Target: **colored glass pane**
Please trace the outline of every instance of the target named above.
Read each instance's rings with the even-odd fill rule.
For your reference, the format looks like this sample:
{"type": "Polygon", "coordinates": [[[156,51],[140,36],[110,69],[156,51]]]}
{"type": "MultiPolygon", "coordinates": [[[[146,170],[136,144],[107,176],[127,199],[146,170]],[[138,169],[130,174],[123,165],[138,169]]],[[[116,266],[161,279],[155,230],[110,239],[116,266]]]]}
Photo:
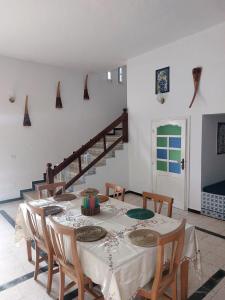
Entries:
{"type": "Polygon", "coordinates": [[[161,149],[157,149],[157,158],[166,159],[167,159],[167,150],[161,149]]]}
{"type": "Polygon", "coordinates": [[[167,124],[168,125],[164,125],[157,128],[157,135],[181,135],[181,127],[177,125],[167,124]]]}
{"type": "Polygon", "coordinates": [[[157,147],[167,147],[167,138],[165,137],[157,137],[157,147]]]}
{"type": "Polygon", "coordinates": [[[162,171],[167,171],[167,163],[168,162],[164,161],[157,160],[157,170],[162,171]]]}
{"type": "Polygon", "coordinates": [[[179,137],[170,137],[169,140],[169,147],[176,148],[181,148],[181,138],[179,137]]]}
{"type": "Polygon", "coordinates": [[[169,172],[174,173],[180,174],[181,172],[181,168],[180,163],[170,162],[169,163],[169,172]]]}
{"type": "Polygon", "coordinates": [[[180,161],[181,159],[181,151],[179,150],[169,150],[169,160],[173,160],[180,161]]]}

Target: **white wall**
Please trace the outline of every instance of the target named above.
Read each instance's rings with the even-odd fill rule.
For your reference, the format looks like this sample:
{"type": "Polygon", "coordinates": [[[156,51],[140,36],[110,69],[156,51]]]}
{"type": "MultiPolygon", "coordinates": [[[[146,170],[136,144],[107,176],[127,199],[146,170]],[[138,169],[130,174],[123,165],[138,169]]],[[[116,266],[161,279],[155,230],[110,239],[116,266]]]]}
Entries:
{"type": "Polygon", "coordinates": [[[31,188],[31,181],[42,179],[47,162],[58,163],[91,138],[121,114],[123,109],[126,105],[126,84],[118,84],[116,80],[117,74],[114,70],[113,76],[115,80],[111,83],[106,81],[106,73],[89,75],[89,87],[90,101],[83,101],[83,83],[85,74],[65,69],[0,57],[0,101],[1,105],[0,114],[0,139],[1,143],[0,168],[0,200],[18,197],[21,189],[31,188]],[[26,94],[29,95],[29,111],[32,127],[23,127],[24,104],[26,94]],[[63,109],[55,109],[55,95],[58,80],[61,80],[61,93],[63,105],[63,109]],[[16,102],[12,104],[8,100],[13,92],[16,97],[16,102]]]}
{"type": "Polygon", "coordinates": [[[217,134],[218,122],[225,122],[225,114],[216,114],[214,115],[207,115],[203,116],[202,127],[202,187],[224,180],[225,180],[225,154],[217,155],[217,134]]]}
{"type": "Polygon", "coordinates": [[[128,61],[127,70],[128,81],[127,86],[129,121],[129,188],[134,191],[141,192],[145,189],[151,191],[152,187],[151,168],[151,124],[152,120],[182,117],[186,118],[190,120],[190,175],[189,198],[189,207],[193,209],[200,210],[201,189],[201,152],[202,130],[202,114],[222,113],[225,112],[225,86],[224,82],[225,74],[225,23],[222,24],[163,47],[134,58],[128,61]],[[170,92],[165,104],[161,104],[156,101],[155,90],[155,70],[166,66],[170,66],[170,92]],[[192,67],[202,66],[203,68],[199,95],[197,96],[192,108],[188,108],[193,95],[193,90],[192,67]]]}

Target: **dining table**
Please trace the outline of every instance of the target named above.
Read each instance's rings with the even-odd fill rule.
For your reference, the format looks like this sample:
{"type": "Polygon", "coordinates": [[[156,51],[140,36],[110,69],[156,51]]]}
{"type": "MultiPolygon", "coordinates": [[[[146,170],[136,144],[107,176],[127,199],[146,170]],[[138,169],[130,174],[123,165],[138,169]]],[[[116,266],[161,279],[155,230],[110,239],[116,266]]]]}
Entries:
{"type": "MultiPolygon", "coordinates": [[[[134,299],[138,289],[146,285],[154,276],[156,265],[156,258],[157,246],[147,247],[141,247],[133,244],[129,237],[129,233],[138,229],[149,229],[157,232],[162,235],[173,231],[179,226],[181,221],[164,215],[155,213],[153,217],[148,219],[143,220],[132,218],[127,215],[128,210],[137,208],[137,206],[112,198],[105,202],[100,204],[100,213],[92,216],[86,216],[81,213],[82,198],[78,192],[74,194],[78,197],[71,201],[55,201],[53,197],[37,200],[29,201],[30,204],[44,207],[54,205],[61,206],[64,211],[54,216],[55,221],[63,225],[79,228],[83,226],[90,226],[95,225],[103,227],[107,232],[106,236],[99,240],[92,242],[77,242],[79,256],[84,274],[101,287],[101,291],[105,300],[125,300],[134,299]]],[[[186,223],[184,248],[180,265],[181,300],[186,300],[188,293],[188,275],[189,263],[191,262],[197,271],[200,269],[198,255],[199,254],[198,243],[195,226],[186,223]]],[[[26,214],[26,203],[21,203],[18,208],[15,230],[15,239],[18,244],[24,238],[30,246],[32,237],[26,214]]],[[[71,249],[67,249],[68,257],[71,249]]]]}

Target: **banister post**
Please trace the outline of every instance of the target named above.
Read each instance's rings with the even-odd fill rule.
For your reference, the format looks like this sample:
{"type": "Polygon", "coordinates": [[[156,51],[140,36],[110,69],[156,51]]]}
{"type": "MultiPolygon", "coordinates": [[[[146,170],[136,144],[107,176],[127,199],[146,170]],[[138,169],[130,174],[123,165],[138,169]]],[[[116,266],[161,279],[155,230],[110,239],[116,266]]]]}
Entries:
{"type": "Polygon", "coordinates": [[[51,163],[47,163],[46,176],[46,181],[48,184],[53,183],[54,183],[54,176],[53,172],[52,165],[51,163]]]}
{"type": "Polygon", "coordinates": [[[106,151],[106,135],[104,133],[103,142],[104,151],[106,151]]]}
{"type": "Polygon", "coordinates": [[[127,108],[124,108],[123,111],[123,118],[122,122],[123,132],[123,141],[124,143],[128,143],[128,115],[127,108]]]}

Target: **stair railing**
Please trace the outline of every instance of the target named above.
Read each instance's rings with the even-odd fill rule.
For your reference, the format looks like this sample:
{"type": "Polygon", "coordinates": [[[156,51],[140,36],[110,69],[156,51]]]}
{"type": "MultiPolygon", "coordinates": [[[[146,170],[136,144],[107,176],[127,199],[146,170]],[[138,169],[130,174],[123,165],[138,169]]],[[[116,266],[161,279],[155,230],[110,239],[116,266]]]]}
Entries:
{"type": "Polygon", "coordinates": [[[65,189],[66,189],[73,184],[92,167],[117,145],[117,144],[121,142],[128,143],[128,113],[126,107],[123,111],[122,115],[113,122],[88,142],[82,146],[76,151],[74,152],[62,162],[58,165],[53,167],[51,163],[47,163],[46,178],[47,183],[54,183],[54,177],[58,174],[73,162],[78,159],[78,173],[71,179],[66,183],[65,189]],[[99,154],[96,158],[83,168],[82,165],[82,160],[81,156],[86,152],[98,142],[103,141],[103,152],[99,154]],[[111,145],[107,145],[106,135],[116,128],[120,123],[122,126],[122,135],[117,138],[111,145]]]}

